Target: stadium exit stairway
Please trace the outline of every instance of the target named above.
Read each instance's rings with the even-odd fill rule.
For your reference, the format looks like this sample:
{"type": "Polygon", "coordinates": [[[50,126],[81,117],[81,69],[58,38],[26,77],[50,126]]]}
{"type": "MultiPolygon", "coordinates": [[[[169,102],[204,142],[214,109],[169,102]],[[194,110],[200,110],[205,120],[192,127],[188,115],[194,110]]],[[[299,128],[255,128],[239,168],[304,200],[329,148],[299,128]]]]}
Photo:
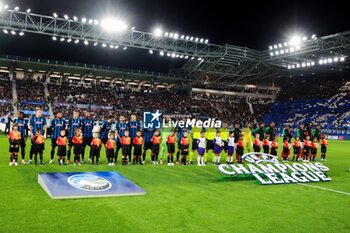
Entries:
{"type": "Polygon", "coordinates": [[[18,118],[18,111],[17,104],[14,102],[17,102],[18,99],[16,87],[16,80],[12,77],[10,77],[10,80],[12,84],[12,106],[14,110],[14,117],[18,118]]]}
{"type": "MultiPolygon", "coordinates": [[[[51,101],[48,100],[47,102],[49,109],[50,118],[53,119],[54,117],[53,110],[52,106],[51,101]]],[[[47,99],[50,95],[48,87],[48,85],[47,80],[44,84],[44,88],[45,96],[47,99]]]]}

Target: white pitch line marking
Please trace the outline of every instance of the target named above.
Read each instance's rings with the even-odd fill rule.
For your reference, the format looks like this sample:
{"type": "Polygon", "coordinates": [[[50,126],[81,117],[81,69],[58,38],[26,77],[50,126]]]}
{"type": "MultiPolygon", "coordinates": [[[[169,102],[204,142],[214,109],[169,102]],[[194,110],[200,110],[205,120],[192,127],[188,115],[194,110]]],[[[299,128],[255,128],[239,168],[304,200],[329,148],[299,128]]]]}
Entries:
{"type": "Polygon", "coordinates": [[[337,190],[326,188],[312,185],[301,183],[297,183],[300,185],[311,187],[315,188],[329,191],[342,194],[350,196],[350,193],[345,192],[337,190]]]}

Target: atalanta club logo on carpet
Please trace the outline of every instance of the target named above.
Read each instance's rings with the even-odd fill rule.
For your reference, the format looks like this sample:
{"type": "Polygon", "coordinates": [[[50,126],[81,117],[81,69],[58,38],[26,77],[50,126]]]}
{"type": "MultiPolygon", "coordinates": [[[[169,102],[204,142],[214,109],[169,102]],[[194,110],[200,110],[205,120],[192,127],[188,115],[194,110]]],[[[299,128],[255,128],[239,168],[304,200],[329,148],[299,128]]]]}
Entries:
{"type": "Polygon", "coordinates": [[[86,191],[105,191],[109,190],[112,186],[112,184],[107,180],[101,177],[95,175],[85,174],[76,174],[78,175],[73,175],[68,178],[67,181],[70,185],[76,188],[86,191]]]}

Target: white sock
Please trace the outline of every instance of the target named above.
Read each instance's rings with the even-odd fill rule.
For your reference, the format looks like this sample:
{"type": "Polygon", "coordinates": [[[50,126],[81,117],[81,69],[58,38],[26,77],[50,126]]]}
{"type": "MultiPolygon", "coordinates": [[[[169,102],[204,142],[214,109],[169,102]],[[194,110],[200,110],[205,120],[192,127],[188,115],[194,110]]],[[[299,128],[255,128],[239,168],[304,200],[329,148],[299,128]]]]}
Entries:
{"type": "Polygon", "coordinates": [[[201,156],[201,164],[204,164],[204,156],[201,156]]]}
{"type": "Polygon", "coordinates": [[[61,158],[60,161],[61,165],[63,162],[63,160],[61,158]]]}
{"type": "Polygon", "coordinates": [[[220,154],[217,159],[217,162],[220,163],[220,154]]]}
{"type": "Polygon", "coordinates": [[[201,157],[199,155],[197,158],[198,164],[202,163],[199,161],[201,161],[201,157]]]}

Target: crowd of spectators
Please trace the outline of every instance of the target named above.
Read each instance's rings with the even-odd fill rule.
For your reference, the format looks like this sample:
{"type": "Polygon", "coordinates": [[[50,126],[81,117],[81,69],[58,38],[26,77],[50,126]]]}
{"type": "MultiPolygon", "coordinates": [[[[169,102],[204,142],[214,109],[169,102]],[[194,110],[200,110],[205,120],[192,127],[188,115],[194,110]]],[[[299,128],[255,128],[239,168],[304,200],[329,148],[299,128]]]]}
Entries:
{"type": "Polygon", "coordinates": [[[15,101],[20,111],[21,110],[35,110],[36,106],[41,108],[45,111],[48,111],[49,108],[48,103],[48,99],[45,95],[44,87],[43,83],[44,79],[40,78],[41,79],[24,78],[22,79],[16,79],[17,97],[19,99],[15,100],[15,101]]]}

